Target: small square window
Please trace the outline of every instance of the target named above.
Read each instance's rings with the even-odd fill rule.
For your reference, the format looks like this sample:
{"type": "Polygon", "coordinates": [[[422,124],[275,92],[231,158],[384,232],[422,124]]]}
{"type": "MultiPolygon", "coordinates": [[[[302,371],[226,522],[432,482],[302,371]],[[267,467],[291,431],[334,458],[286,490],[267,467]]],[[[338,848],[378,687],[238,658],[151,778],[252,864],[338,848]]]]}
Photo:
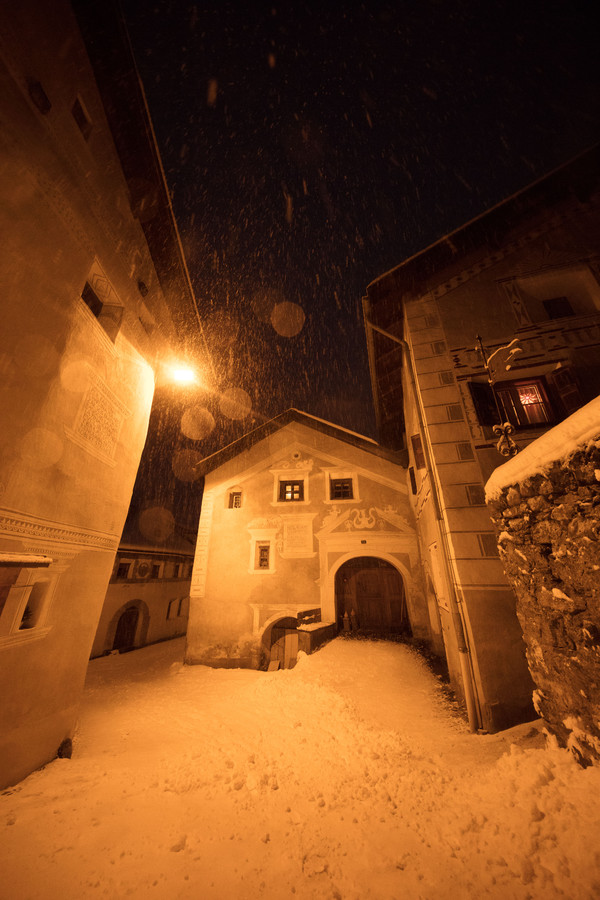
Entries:
{"type": "Polygon", "coordinates": [[[477,535],[479,544],[481,555],[485,557],[498,557],[498,550],[497,541],[495,533],[481,533],[477,535]]]}
{"type": "Polygon", "coordinates": [[[433,355],[440,355],[446,352],[446,345],[445,341],[436,341],[431,343],[431,349],[433,355]]]}
{"type": "Polygon", "coordinates": [[[279,490],[279,502],[294,502],[303,501],[304,497],[304,482],[300,480],[298,481],[280,481],[279,490]]]}
{"type": "Polygon", "coordinates": [[[444,371],[439,373],[439,378],[440,384],[445,385],[449,385],[454,383],[454,377],[452,371],[444,371]]]}
{"type": "Polygon", "coordinates": [[[541,301],[549,318],[552,319],[574,316],[575,313],[567,297],[563,296],[551,298],[541,301]]]}
{"type": "Polygon", "coordinates": [[[448,421],[460,421],[464,418],[462,406],[459,404],[451,404],[446,407],[447,411],[448,421]]]}
{"type": "Polygon", "coordinates": [[[467,484],[465,488],[469,505],[478,506],[485,505],[485,491],[483,485],[479,484],[467,484]]]}
{"type": "Polygon", "coordinates": [[[120,329],[124,311],[123,307],[116,304],[109,304],[102,302],[88,282],[87,281],[81,293],[81,297],[83,301],[93,314],[108,336],[113,343],[120,329]]]}
{"type": "Polygon", "coordinates": [[[241,508],[242,504],[242,491],[234,491],[229,493],[229,509],[236,509],[241,508]]]}
{"type": "Polygon", "coordinates": [[[116,577],[122,579],[128,579],[130,570],[131,563],[121,562],[118,566],[116,574],[116,577]]]}
{"type": "Polygon", "coordinates": [[[459,442],[456,446],[458,459],[465,461],[474,459],[474,453],[472,445],[468,442],[459,442]]]}
{"type": "Polygon", "coordinates": [[[353,489],[352,478],[332,478],[330,481],[330,500],[353,499],[353,489]]]}

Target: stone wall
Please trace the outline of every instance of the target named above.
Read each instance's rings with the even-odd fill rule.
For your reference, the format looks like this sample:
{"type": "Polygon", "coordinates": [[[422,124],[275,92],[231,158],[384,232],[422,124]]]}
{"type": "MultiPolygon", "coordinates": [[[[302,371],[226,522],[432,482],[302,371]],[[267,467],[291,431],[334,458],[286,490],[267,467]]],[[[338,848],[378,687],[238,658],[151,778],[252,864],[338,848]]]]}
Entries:
{"type": "MultiPolygon", "coordinates": [[[[565,457],[544,466],[542,470],[505,485],[491,496],[488,482],[488,505],[497,531],[501,560],[517,595],[517,612],[523,630],[530,670],[535,684],[534,705],[562,746],[567,746],[583,764],[600,761],[600,440],[589,440],[565,457]]],[[[556,440],[557,455],[561,454],[561,442],[556,440]]]]}

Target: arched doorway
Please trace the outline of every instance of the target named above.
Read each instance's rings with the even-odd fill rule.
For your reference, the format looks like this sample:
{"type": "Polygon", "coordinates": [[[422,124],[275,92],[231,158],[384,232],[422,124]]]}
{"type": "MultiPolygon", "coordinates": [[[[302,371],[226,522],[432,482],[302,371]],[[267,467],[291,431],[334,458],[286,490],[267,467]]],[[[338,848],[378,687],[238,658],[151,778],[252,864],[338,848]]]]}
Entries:
{"type": "Polygon", "coordinates": [[[349,627],[363,631],[385,633],[411,633],[403,578],[395,567],[386,560],[376,557],[360,556],[346,561],[337,571],[335,577],[336,617],[340,628],[349,627]]]}
{"type": "Polygon", "coordinates": [[[297,661],[298,647],[298,633],[297,628],[298,622],[296,618],[286,617],[275,621],[263,634],[263,643],[271,663],[279,662],[279,668],[292,668],[297,661]]]}
{"type": "Polygon", "coordinates": [[[135,639],[139,617],[139,612],[137,608],[133,607],[128,607],[121,615],[118,621],[112,648],[114,650],[126,651],[134,648],[135,644],[135,639]]]}

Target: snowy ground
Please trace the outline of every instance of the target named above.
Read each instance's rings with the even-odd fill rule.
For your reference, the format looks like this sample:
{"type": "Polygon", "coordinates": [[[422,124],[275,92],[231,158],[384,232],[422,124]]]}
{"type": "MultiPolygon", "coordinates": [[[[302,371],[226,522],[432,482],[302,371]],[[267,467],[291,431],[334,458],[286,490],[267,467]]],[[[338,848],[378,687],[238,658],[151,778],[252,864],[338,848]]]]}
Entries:
{"type": "Polygon", "coordinates": [[[580,770],[565,751],[546,748],[537,722],[494,736],[472,736],[421,659],[412,649],[395,643],[337,640],[312,657],[303,657],[294,670],[272,673],[181,666],[182,639],[91,663],[73,759],[57,760],[0,797],[0,897],[12,900],[27,898],[216,898],[222,900],[333,898],[340,900],[441,898],[599,898],[600,892],[599,811],[600,769],[580,770]]]}

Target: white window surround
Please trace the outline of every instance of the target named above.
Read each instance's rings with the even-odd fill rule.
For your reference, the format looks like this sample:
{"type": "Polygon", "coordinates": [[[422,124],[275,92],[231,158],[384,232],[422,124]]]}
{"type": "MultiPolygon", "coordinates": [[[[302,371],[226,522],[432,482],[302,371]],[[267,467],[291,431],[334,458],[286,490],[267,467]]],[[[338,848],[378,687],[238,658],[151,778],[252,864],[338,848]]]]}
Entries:
{"type": "Polygon", "coordinates": [[[283,507],[308,505],[310,501],[310,494],[309,487],[310,483],[308,466],[299,466],[297,467],[284,467],[270,470],[271,474],[274,476],[272,506],[283,507]],[[282,481],[303,481],[303,500],[286,501],[279,499],[280,485],[282,481]]]}
{"type": "Polygon", "coordinates": [[[250,547],[249,566],[248,570],[249,574],[258,575],[274,574],[276,572],[275,561],[276,538],[279,528],[266,528],[264,529],[250,529],[250,547]],[[259,545],[266,545],[269,544],[269,568],[258,568],[259,545]]]}
{"type": "Polygon", "coordinates": [[[331,468],[327,467],[320,470],[325,474],[324,502],[328,505],[345,505],[354,503],[360,500],[358,474],[356,470],[345,468],[331,468]],[[351,479],[353,497],[344,499],[330,499],[330,482],[337,479],[351,479]]]}
{"type": "Polygon", "coordinates": [[[59,574],[55,569],[51,576],[46,568],[28,568],[24,565],[13,585],[9,588],[4,607],[0,616],[0,648],[17,644],[25,643],[45,637],[51,628],[47,623],[52,600],[55,593],[59,574]],[[33,601],[30,627],[22,627],[24,614],[29,601],[33,601]]]}

